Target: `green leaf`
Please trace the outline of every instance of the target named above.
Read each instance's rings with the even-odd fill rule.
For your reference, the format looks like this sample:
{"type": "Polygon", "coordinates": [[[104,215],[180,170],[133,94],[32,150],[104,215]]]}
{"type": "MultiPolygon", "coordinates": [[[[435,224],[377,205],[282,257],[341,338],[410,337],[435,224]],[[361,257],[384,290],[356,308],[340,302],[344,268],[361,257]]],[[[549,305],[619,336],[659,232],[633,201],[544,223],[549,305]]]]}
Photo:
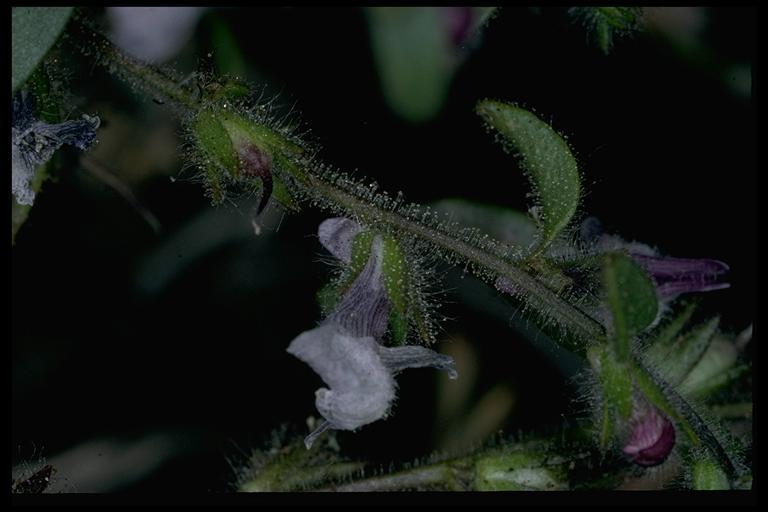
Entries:
{"type": "Polygon", "coordinates": [[[410,122],[423,122],[435,116],[443,106],[456,65],[449,38],[439,9],[432,7],[371,7],[366,10],[369,23],[372,51],[378,70],[384,97],[392,110],[410,122]]]}
{"type": "Polygon", "coordinates": [[[603,392],[606,403],[615,410],[618,415],[623,419],[628,419],[632,410],[632,383],[631,372],[626,364],[617,360],[615,356],[611,350],[605,350],[602,355],[601,360],[601,368],[600,379],[603,385],[603,392]]]}
{"type": "Polygon", "coordinates": [[[230,175],[234,176],[238,168],[238,159],[229,133],[222,123],[222,117],[212,110],[200,110],[192,123],[192,131],[196,138],[197,145],[206,155],[207,159],[214,165],[211,169],[215,178],[215,167],[223,169],[230,175]]]}
{"type": "Polygon", "coordinates": [[[22,85],[43,59],[63,31],[74,8],[70,7],[14,7],[12,11],[12,92],[22,85]]]}
{"type": "Polygon", "coordinates": [[[651,343],[645,354],[646,359],[655,365],[664,358],[670,349],[673,343],[678,337],[692,316],[698,304],[696,301],[691,301],[685,305],[684,309],[680,312],[671,320],[666,323],[657,330],[651,343]]]}
{"type": "Polygon", "coordinates": [[[350,287],[368,262],[375,233],[369,230],[364,230],[355,235],[352,241],[351,252],[351,261],[340,278],[325,285],[322,289],[317,292],[316,298],[324,315],[329,314],[335,307],[343,295],[350,287]]]}
{"type": "Polygon", "coordinates": [[[523,249],[532,245],[536,239],[537,227],[533,220],[526,214],[515,210],[494,205],[484,204],[458,198],[450,198],[434,202],[431,206],[437,213],[446,215],[449,220],[466,227],[473,227],[495,239],[523,249]]]}
{"type": "Polygon", "coordinates": [[[600,427],[599,439],[601,448],[606,449],[615,431],[615,420],[616,416],[625,421],[631,416],[633,400],[633,390],[632,373],[628,364],[617,360],[611,346],[601,345],[592,345],[588,350],[588,360],[597,374],[600,385],[603,404],[600,419],[600,427]]]}
{"type": "Polygon", "coordinates": [[[701,440],[696,432],[686,418],[683,417],[669,401],[661,387],[648,375],[644,369],[636,365],[630,367],[634,378],[634,382],[647,400],[678,425],[686,435],[691,443],[697,446],[701,444],[701,440]]]}
{"type": "Polygon", "coordinates": [[[506,148],[513,151],[520,157],[523,168],[536,194],[541,212],[541,234],[536,248],[530,256],[534,256],[543,251],[567,225],[573,216],[579,204],[581,186],[576,162],[566,142],[547,124],[528,111],[513,105],[491,100],[482,100],[477,107],[477,111],[487,124],[501,135],[506,148]]]}
{"type": "Polygon", "coordinates": [[[705,398],[722,389],[750,372],[750,366],[745,364],[731,367],[727,361],[727,355],[718,354],[714,351],[710,352],[708,351],[697,366],[680,385],[680,391],[689,395],[700,398],[705,398]],[[729,365],[726,369],[721,369],[724,365],[729,365]]]}
{"type": "Polygon", "coordinates": [[[382,277],[384,286],[390,306],[389,322],[393,345],[402,345],[406,340],[408,322],[407,317],[409,283],[408,278],[408,272],[405,257],[396,240],[391,235],[383,235],[382,242],[382,277]]]}
{"type": "Polygon", "coordinates": [[[476,463],[475,470],[474,489],[480,491],[514,491],[527,490],[531,491],[564,490],[568,489],[567,461],[560,457],[549,457],[543,447],[534,446],[530,448],[524,446],[509,451],[501,450],[491,452],[480,457],[476,463]]]}
{"type": "Polygon", "coordinates": [[[212,45],[215,49],[213,57],[217,72],[220,74],[229,74],[242,77],[246,74],[248,67],[244,56],[233,32],[228,23],[219,15],[215,13],[207,18],[210,25],[212,45]]]}
{"type": "Polygon", "coordinates": [[[720,467],[712,456],[705,449],[704,453],[696,457],[693,462],[691,470],[691,482],[693,490],[730,490],[731,488],[729,480],[724,470],[720,467]]]}
{"type": "Polygon", "coordinates": [[[600,7],[576,7],[571,9],[571,13],[577,18],[581,19],[587,28],[593,31],[592,37],[603,52],[608,54],[613,44],[614,36],[627,34],[637,29],[639,16],[642,12],[641,8],[635,7],[619,7],[604,6],[600,7]]]}
{"type": "Polygon", "coordinates": [[[679,384],[701,359],[703,355],[707,350],[718,326],[719,318],[716,317],[688,332],[680,341],[673,346],[666,356],[657,362],[657,369],[669,383],[675,385],[679,384]]]}
{"type": "Polygon", "coordinates": [[[658,310],[658,304],[656,290],[652,282],[639,265],[634,262],[630,257],[622,253],[608,253],[604,256],[603,275],[603,283],[612,317],[614,330],[612,338],[614,344],[616,356],[619,361],[625,361],[629,358],[631,338],[640,332],[652,323],[656,317],[658,310]]]}

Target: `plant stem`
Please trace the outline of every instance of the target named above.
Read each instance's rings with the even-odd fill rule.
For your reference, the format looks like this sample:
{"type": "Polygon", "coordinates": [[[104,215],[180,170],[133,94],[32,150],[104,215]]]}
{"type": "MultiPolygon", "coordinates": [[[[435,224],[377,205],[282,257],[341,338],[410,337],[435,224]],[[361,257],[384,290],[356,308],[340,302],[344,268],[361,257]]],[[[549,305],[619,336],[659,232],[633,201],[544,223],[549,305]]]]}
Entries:
{"type": "MultiPolygon", "coordinates": [[[[499,277],[505,277],[519,289],[527,304],[545,318],[554,318],[571,335],[585,343],[604,339],[604,330],[601,324],[557,295],[534,277],[501,256],[492,254],[462,240],[454,234],[436,229],[392,211],[386,210],[360,198],[331,183],[310,169],[304,169],[308,179],[307,193],[331,203],[347,211],[364,212],[374,220],[402,233],[425,241],[462,260],[470,263],[477,267],[472,269],[482,278],[481,268],[499,277]]],[[[124,54],[104,36],[79,19],[72,22],[83,37],[76,37],[84,53],[90,54],[95,50],[99,57],[98,62],[130,82],[138,82],[148,90],[162,95],[187,111],[195,111],[199,101],[192,92],[178,84],[165,73],[124,54]]]]}
{"type": "Polygon", "coordinates": [[[457,491],[466,490],[459,483],[456,471],[450,464],[445,462],[436,464],[419,467],[388,474],[366,478],[352,482],[316,489],[320,492],[350,492],[395,491],[426,488],[436,488],[457,491]]]}
{"type": "Polygon", "coordinates": [[[568,327],[572,334],[585,341],[602,339],[605,335],[602,326],[596,321],[559,297],[531,275],[501,258],[484,251],[448,233],[441,231],[404,217],[398,213],[378,208],[327,182],[310,173],[308,177],[314,193],[351,211],[372,211],[371,216],[377,221],[385,224],[403,233],[417,237],[482,268],[492,271],[496,275],[505,277],[523,290],[531,306],[538,311],[546,312],[568,327]]]}
{"type": "Polygon", "coordinates": [[[77,33],[76,37],[72,38],[86,56],[92,56],[96,58],[97,62],[130,83],[139,85],[148,91],[162,96],[183,109],[190,110],[195,108],[198,100],[193,91],[181,85],[167,72],[126,54],[114,45],[105,35],[94,29],[77,14],[71,22],[71,29],[77,33]]]}

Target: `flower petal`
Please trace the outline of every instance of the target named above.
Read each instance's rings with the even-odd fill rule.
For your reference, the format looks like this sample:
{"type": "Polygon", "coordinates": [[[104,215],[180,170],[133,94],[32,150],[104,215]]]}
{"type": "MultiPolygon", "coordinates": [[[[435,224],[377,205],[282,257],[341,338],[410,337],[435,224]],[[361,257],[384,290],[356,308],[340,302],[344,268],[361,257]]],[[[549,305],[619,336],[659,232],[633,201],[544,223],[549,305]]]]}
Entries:
{"type": "Polygon", "coordinates": [[[351,263],[352,242],[354,238],[362,229],[357,223],[347,218],[340,217],[327,219],[321,223],[318,229],[318,234],[321,244],[334,256],[338,259],[347,264],[351,263]]]}
{"type": "Polygon", "coordinates": [[[386,331],[389,312],[389,303],[382,281],[383,243],[380,236],[376,236],[373,241],[369,258],[367,263],[350,287],[345,293],[334,311],[328,316],[327,321],[341,326],[353,336],[360,337],[372,337],[376,339],[381,339],[386,331]]]}
{"type": "Polygon", "coordinates": [[[455,379],[459,376],[455,368],[455,363],[452,357],[440,354],[434,351],[421,346],[413,345],[393,347],[379,347],[379,352],[382,361],[385,366],[394,373],[399,372],[407,368],[430,367],[447,371],[450,379],[455,379]]]}
{"type": "Polygon", "coordinates": [[[12,104],[12,191],[18,204],[33,205],[35,193],[30,186],[36,167],[48,161],[56,150],[64,144],[72,145],[81,150],[87,149],[93,141],[100,122],[99,118],[85,115],[79,120],[72,120],[57,124],[48,124],[32,118],[33,98],[25,91],[21,91],[14,96],[12,104]]]}
{"type": "Polygon", "coordinates": [[[378,353],[378,343],[373,337],[355,337],[338,325],[331,323],[325,323],[317,328],[303,333],[293,340],[286,351],[308,364],[331,389],[321,388],[316,391],[316,407],[334,429],[352,430],[380,419],[385,416],[395,396],[395,384],[390,372],[384,365],[378,353]]]}

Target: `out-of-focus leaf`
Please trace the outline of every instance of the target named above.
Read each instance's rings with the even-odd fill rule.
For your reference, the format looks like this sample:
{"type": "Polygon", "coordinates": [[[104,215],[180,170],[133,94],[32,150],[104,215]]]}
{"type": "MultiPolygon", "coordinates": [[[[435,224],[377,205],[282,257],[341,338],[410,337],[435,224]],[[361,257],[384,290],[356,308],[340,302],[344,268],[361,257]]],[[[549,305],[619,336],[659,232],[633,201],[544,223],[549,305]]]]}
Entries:
{"type": "Polygon", "coordinates": [[[664,354],[668,351],[683,329],[692,316],[697,306],[697,302],[689,302],[685,307],[670,320],[658,329],[655,334],[650,346],[646,352],[646,356],[654,361],[663,358],[664,354]]]}
{"type": "Polygon", "coordinates": [[[642,269],[629,257],[621,253],[605,253],[603,269],[603,283],[607,296],[608,305],[612,315],[614,331],[612,338],[615,344],[615,352],[619,361],[626,361],[629,357],[630,341],[631,337],[640,332],[654,321],[658,311],[658,304],[656,291],[654,285],[642,269]]]}
{"type": "Polygon", "coordinates": [[[22,85],[43,59],[47,52],[55,43],[60,34],[64,29],[74,7],[14,7],[12,11],[12,92],[22,85]]]}
{"type": "Polygon", "coordinates": [[[538,206],[541,210],[541,233],[534,255],[542,252],[567,225],[576,211],[579,203],[581,186],[576,162],[566,142],[550,126],[528,111],[513,105],[491,100],[482,100],[477,107],[477,111],[487,124],[501,135],[506,148],[519,155],[524,170],[538,198],[538,206]]]}
{"type": "Polygon", "coordinates": [[[442,108],[456,64],[451,45],[439,8],[431,7],[370,7],[367,11],[373,55],[378,69],[383,93],[388,104],[397,114],[411,122],[424,122],[432,117],[442,108]]]}
{"type": "Polygon", "coordinates": [[[238,43],[229,25],[218,15],[215,13],[209,17],[209,21],[211,29],[211,37],[214,49],[213,56],[214,62],[218,73],[244,77],[247,71],[247,64],[238,43]]]}
{"type": "Polygon", "coordinates": [[[709,347],[720,320],[716,317],[693,329],[677,342],[665,356],[656,362],[657,368],[669,383],[674,385],[679,384],[697,364],[709,347]]]}
{"type": "Polygon", "coordinates": [[[537,226],[527,214],[508,208],[474,202],[458,198],[451,198],[438,201],[431,205],[436,212],[445,215],[450,221],[454,221],[463,226],[476,228],[495,239],[517,247],[526,248],[532,245],[536,239],[537,226]]]}
{"type": "Polygon", "coordinates": [[[603,53],[608,54],[613,44],[614,35],[621,35],[629,33],[637,29],[639,16],[642,12],[641,8],[635,7],[622,7],[602,6],[600,7],[575,7],[570,10],[571,14],[582,21],[587,28],[593,31],[592,37],[603,53]]]}

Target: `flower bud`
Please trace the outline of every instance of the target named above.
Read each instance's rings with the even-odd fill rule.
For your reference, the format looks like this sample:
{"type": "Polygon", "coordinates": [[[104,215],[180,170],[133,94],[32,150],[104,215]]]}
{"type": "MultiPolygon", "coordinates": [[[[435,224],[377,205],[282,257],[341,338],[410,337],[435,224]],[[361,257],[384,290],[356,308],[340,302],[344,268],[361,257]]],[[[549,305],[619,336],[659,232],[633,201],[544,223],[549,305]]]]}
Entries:
{"type": "Polygon", "coordinates": [[[262,193],[257,213],[263,210],[272,194],[273,188],[273,180],[277,177],[275,189],[281,191],[280,197],[275,198],[292,207],[290,197],[285,194],[285,177],[289,175],[298,179],[303,179],[301,172],[289,161],[292,157],[303,153],[303,148],[290,140],[285,135],[239,113],[223,104],[199,110],[190,126],[194,141],[204,161],[209,192],[215,204],[223,201],[227,184],[246,186],[252,184],[254,179],[258,178],[262,186],[262,193]],[[281,171],[286,174],[277,174],[276,171],[281,171]]]}
{"type": "Polygon", "coordinates": [[[641,466],[654,466],[662,463],[667,458],[675,444],[675,429],[671,421],[653,406],[643,405],[636,408],[633,412],[632,430],[622,451],[629,456],[633,462],[641,466]]]}

